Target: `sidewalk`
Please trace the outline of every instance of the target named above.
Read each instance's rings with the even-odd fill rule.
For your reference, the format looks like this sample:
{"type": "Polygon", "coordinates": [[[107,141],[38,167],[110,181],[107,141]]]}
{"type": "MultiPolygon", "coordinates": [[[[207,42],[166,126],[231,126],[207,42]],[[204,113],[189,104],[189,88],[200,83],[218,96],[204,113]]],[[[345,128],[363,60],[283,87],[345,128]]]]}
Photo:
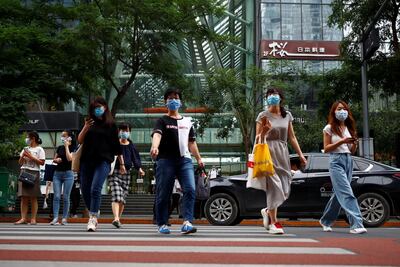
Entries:
{"type": "MultiPolygon", "coordinates": [[[[293,227],[320,227],[318,220],[310,219],[291,220],[285,219],[281,219],[282,226],[293,227]]],[[[147,215],[139,216],[131,216],[127,215],[121,219],[121,223],[126,224],[152,224],[152,217],[147,215]]],[[[2,213],[4,214],[0,214],[0,223],[12,223],[16,221],[20,218],[18,214],[6,214],[2,213]]],[[[263,226],[262,219],[244,219],[239,225],[263,226]]],[[[400,220],[393,218],[385,223],[382,227],[400,227],[400,220]]],[[[113,219],[110,214],[104,214],[99,219],[99,223],[111,223],[113,219]]],[[[46,224],[50,223],[51,219],[46,215],[38,215],[37,222],[46,224]]],[[[69,218],[68,221],[70,223],[87,223],[88,218],[69,218]]],[[[206,225],[210,223],[204,218],[202,219],[197,219],[192,223],[199,225],[206,225]]],[[[335,223],[335,227],[348,227],[348,224],[343,220],[339,220],[335,223]]],[[[175,216],[168,221],[172,224],[181,224],[183,221],[175,216]]]]}

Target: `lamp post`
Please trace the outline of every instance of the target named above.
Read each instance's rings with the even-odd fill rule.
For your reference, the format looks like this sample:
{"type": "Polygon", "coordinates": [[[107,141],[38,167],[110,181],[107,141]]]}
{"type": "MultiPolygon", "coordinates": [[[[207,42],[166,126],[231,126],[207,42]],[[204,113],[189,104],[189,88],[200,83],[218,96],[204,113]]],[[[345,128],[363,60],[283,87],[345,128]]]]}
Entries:
{"type": "Polygon", "coordinates": [[[362,156],[366,158],[373,159],[373,154],[370,153],[370,146],[369,123],[368,91],[367,68],[367,60],[373,56],[373,55],[379,47],[379,32],[375,29],[375,25],[389,0],[385,0],[375,15],[370,24],[361,37],[360,42],[361,57],[362,63],[361,70],[362,94],[363,116],[363,133],[362,152],[362,156]]]}

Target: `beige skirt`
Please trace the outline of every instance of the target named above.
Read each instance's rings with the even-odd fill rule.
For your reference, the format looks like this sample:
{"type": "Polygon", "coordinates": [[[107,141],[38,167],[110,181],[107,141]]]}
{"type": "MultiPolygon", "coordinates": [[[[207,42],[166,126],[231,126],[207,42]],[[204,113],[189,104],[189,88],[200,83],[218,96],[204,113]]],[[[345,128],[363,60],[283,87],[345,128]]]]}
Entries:
{"type": "Polygon", "coordinates": [[[39,176],[40,172],[26,169],[22,170],[36,176],[35,183],[33,186],[28,186],[23,184],[22,182],[18,181],[18,191],[17,196],[19,197],[23,196],[24,197],[39,197],[43,194],[41,194],[40,185],[40,178],[39,176]]]}

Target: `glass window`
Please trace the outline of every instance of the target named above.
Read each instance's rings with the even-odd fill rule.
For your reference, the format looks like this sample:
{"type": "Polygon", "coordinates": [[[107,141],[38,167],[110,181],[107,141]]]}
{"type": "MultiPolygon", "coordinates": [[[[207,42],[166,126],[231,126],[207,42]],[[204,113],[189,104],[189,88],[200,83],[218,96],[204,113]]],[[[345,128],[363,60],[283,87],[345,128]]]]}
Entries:
{"type": "Polygon", "coordinates": [[[322,3],[325,4],[331,4],[332,2],[332,0],[322,0],[322,3]]]}
{"type": "Polygon", "coordinates": [[[361,161],[362,160],[354,160],[353,170],[356,171],[363,171],[367,169],[370,165],[369,163],[361,161]]]}
{"type": "Polygon", "coordinates": [[[312,157],[312,164],[310,168],[310,172],[314,173],[315,172],[329,172],[329,157],[327,156],[314,156],[316,157],[312,157]]]}
{"type": "Polygon", "coordinates": [[[301,5],[299,4],[282,4],[281,6],[282,20],[282,40],[301,40],[301,5]]]}
{"type": "Polygon", "coordinates": [[[274,74],[280,74],[281,72],[281,68],[282,60],[273,59],[271,60],[262,60],[261,64],[263,71],[264,69],[267,73],[274,74]]]}
{"type": "Polygon", "coordinates": [[[324,72],[329,72],[330,70],[337,69],[340,67],[341,63],[341,61],[327,60],[325,61],[324,62],[324,72]]]}
{"type": "Polygon", "coordinates": [[[294,75],[299,73],[302,69],[302,60],[282,60],[282,71],[283,73],[292,74],[294,75]]]}
{"type": "Polygon", "coordinates": [[[285,3],[301,3],[301,1],[299,0],[283,0],[280,2],[285,3]]]}
{"type": "Polygon", "coordinates": [[[302,5],[302,9],[303,15],[302,13],[303,27],[303,40],[322,40],[322,36],[321,9],[321,5],[314,5],[316,4],[311,5],[305,4],[307,5],[302,5]]]}
{"type": "Polygon", "coordinates": [[[261,7],[261,24],[262,39],[266,40],[267,39],[281,39],[280,22],[281,24],[280,9],[280,4],[262,4],[261,7]]]}
{"type": "Polygon", "coordinates": [[[309,73],[322,73],[323,69],[323,61],[315,60],[304,60],[303,65],[304,70],[309,73]]]}
{"type": "Polygon", "coordinates": [[[263,0],[260,2],[269,3],[280,3],[280,0],[263,0]]]}
{"type": "Polygon", "coordinates": [[[323,10],[323,38],[324,40],[337,41],[341,41],[343,35],[341,30],[335,26],[331,27],[328,26],[328,23],[329,17],[332,13],[332,9],[331,6],[327,5],[324,5],[322,6],[323,10]]]}
{"type": "Polygon", "coordinates": [[[302,3],[305,4],[305,3],[308,4],[321,4],[321,0],[302,0],[302,3]]]}

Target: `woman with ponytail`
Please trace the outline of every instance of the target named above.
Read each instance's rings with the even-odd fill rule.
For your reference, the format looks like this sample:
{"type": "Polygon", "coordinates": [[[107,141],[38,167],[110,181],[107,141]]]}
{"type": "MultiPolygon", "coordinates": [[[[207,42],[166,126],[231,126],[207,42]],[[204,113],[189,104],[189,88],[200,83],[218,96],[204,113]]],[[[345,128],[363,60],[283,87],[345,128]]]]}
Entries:
{"type": "Polygon", "coordinates": [[[33,186],[24,185],[20,180],[18,183],[18,196],[21,197],[21,219],[15,223],[16,225],[28,223],[27,219],[27,215],[29,208],[29,201],[31,204],[31,216],[30,225],[37,225],[36,218],[38,207],[37,197],[41,197],[40,184],[40,165],[44,165],[45,161],[45,154],[44,149],[39,145],[43,143],[39,137],[38,133],[33,131],[28,133],[25,141],[27,146],[24,148],[20,154],[19,163],[21,165],[21,171],[29,173],[36,177],[35,182],[33,186]]]}
{"type": "Polygon", "coordinates": [[[264,227],[272,234],[284,234],[283,226],[278,222],[277,215],[277,209],[289,196],[292,177],[288,148],[287,143],[289,140],[293,148],[299,156],[302,165],[306,165],[306,159],[303,155],[294,132],[292,124],[293,118],[290,112],[286,111],[283,105],[284,96],[281,90],[277,88],[269,88],[266,94],[267,106],[266,110],[260,113],[257,118],[256,133],[260,140],[265,140],[269,147],[274,166],[275,174],[265,178],[261,181],[265,182],[265,188],[263,188],[267,193],[267,207],[261,210],[264,227]]]}

